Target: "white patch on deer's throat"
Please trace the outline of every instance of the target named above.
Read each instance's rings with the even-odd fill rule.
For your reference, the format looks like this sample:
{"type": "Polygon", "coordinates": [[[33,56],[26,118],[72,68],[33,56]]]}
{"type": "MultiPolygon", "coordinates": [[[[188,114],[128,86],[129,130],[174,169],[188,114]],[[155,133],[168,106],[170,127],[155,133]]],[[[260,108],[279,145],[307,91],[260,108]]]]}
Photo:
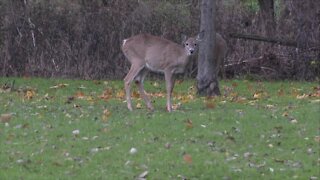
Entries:
{"type": "Polygon", "coordinates": [[[194,48],[186,47],[185,48],[186,54],[189,56],[193,54],[192,52],[191,54],[191,50],[193,52],[196,50],[194,48]]]}

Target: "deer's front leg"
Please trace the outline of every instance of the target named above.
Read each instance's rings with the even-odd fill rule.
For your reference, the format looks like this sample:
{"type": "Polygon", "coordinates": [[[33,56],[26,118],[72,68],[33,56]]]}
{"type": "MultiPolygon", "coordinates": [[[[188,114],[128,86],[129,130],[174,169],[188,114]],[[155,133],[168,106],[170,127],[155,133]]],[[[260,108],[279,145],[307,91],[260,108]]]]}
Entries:
{"type": "Polygon", "coordinates": [[[171,71],[172,70],[166,70],[165,73],[166,88],[167,92],[167,103],[166,108],[167,106],[167,111],[170,112],[172,111],[172,108],[171,97],[174,86],[174,80],[173,75],[171,71]]]}

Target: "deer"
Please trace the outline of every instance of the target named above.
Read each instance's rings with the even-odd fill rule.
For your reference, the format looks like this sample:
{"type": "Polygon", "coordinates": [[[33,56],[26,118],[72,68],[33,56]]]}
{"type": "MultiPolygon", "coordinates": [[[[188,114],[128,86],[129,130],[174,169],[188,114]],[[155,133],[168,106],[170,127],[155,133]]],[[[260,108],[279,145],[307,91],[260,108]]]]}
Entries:
{"type": "MultiPolygon", "coordinates": [[[[138,87],[140,95],[145,102],[148,109],[153,111],[154,109],[149,98],[144,89],[143,83],[145,78],[149,71],[163,73],[165,77],[166,87],[166,108],[168,112],[172,112],[172,105],[171,98],[174,85],[174,74],[183,73],[189,61],[189,57],[197,51],[199,43],[202,39],[204,35],[204,31],[195,36],[187,38],[184,34],[183,39],[183,46],[167,39],[145,33],[139,34],[123,40],[121,50],[131,65],[130,69],[124,79],[124,85],[126,97],[127,107],[132,112],[131,91],[131,85],[134,80],[138,87]]],[[[214,59],[214,61],[221,61],[219,56],[218,60],[214,59]]]]}

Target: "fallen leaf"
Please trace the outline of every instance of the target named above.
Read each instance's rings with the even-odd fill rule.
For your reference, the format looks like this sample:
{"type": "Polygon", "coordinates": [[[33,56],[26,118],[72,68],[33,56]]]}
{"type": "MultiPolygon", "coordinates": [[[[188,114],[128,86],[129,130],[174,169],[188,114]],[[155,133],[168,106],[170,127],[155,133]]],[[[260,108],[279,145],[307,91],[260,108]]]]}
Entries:
{"type": "Polygon", "coordinates": [[[178,104],[173,104],[172,107],[173,110],[176,110],[180,108],[181,107],[181,103],[176,103],[178,104]]]}
{"type": "Polygon", "coordinates": [[[80,134],[80,130],[76,129],[78,130],[74,130],[73,129],[72,134],[76,136],[80,134]]]}
{"type": "Polygon", "coordinates": [[[171,144],[170,143],[166,143],[165,146],[166,149],[170,149],[171,148],[171,144]]]}
{"type": "Polygon", "coordinates": [[[253,98],[256,99],[260,99],[262,97],[262,93],[260,92],[256,92],[255,94],[254,92],[253,98]]]}
{"type": "Polygon", "coordinates": [[[273,148],[273,144],[268,144],[268,147],[273,148]]]}
{"type": "Polygon", "coordinates": [[[81,108],[81,105],[77,104],[74,104],[73,107],[76,108],[81,108]]]}
{"type": "Polygon", "coordinates": [[[312,100],[309,102],[314,103],[320,103],[320,99],[315,99],[317,100],[312,100]]]}
{"type": "Polygon", "coordinates": [[[214,102],[207,102],[206,104],[206,108],[210,109],[214,109],[216,106],[214,102]]]}
{"type": "Polygon", "coordinates": [[[286,110],[282,115],[284,117],[290,116],[289,115],[289,114],[286,110]]]}
{"type": "Polygon", "coordinates": [[[320,86],[316,86],[318,87],[313,87],[313,93],[310,95],[313,97],[320,97],[320,86]]]}
{"type": "Polygon", "coordinates": [[[124,90],[118,90],[116,94],[116,98],[121,99],[123,99],[125,96],[124,90]]]}
{"type": "Polygon", "coordinates": [[[189,101],[194,99],[194,96],[192,94],[184,95],[186,94],[180,95],[182,94],[178,95],[174,95],[174,99],[176,99],[182,102],[183,103],[188,103],[189,101]]]}
{"type": "Polygon", "coordinates": [[[140,98],[140,94],[136,91],[133,91],[132,96],[134,98],[140,98]]]}
{"type": "Polygon", "coordinates": [[[132,147],[129,152],[130,154],[134,154],[137,153],[137,149],[133,147],[132,147]]]}
{"type": "Polygon", "coordinates": [[[109,98],[113,98],[112,97],[113,92],[112,89],[109,88],[107,89],[103,92],[101,96],[99,96],[101,99],[106,100],[104,101],[111,99],[109,98]]]}
{"type": "Polygon", "coordinates": [[[182,79],[180,79],[175,81],[177,82],[175,83],[179,84],[183,83],[184,80],[182,79]]]}
{"type": "Polygon", "coordinates": [[[12,114],[8,114],[10,113],[6,114],[1,114],[0,119],[0,120],[2,123],[6,123],[10,122],[10,121],[12,118],[12,114]]]}
{"type": "Polygon", "coordinates": [[[64,84],[60,83],[62,84],[58,84],[54,86],[50,87],[50,89],[55,89],[67,87],[69,84],[64,84]]]}
{"type": "Polygon", "coordinates": [[[68,104],[69,104],[76,98],[73,96],[70,97],[69,96],[66,102],[68,104]]]}
{"type": "Polygon", "coordinates": [[[27,90],[25,93],[24,97],[29,100],[33,98],[35,94],[35,91],[33,90],[27,90]]]}
{"type": "Polygon", "coordinates": [[[237,96],[231,100],[238,103],[245,103],[247,99],[245,97],[237,96]]]}
{"type": "Polygon", "coordinates": [[[141,109],[142,108],[142,104],[141,103],[137,103],[136,106],[137,109],[141,109]]]}
{"type": "Polygon", "coordinates": [[[149,96],[153,97],[162,98],[166,96],[164,93],[158,92],[160,93],[148,93],[149,96]]]}
{"type": "Polygon", "coordinates": [[[283,96],[284,94],[284,90],[283,89],[279,89],[277,93],[278,96],[283,96]]]}
{"type": "Polygon", "coordinates": [[[249,158],[253,156],[253,153],[249,152],[246,152],[243,154],[244,158],[249,158]]]}
{"type": "Polygon", "coordinates": [[[79,91],[75,94],[74,98],[75,97],[79,99],[84,99],[85,96],[83,92],[79,91]]]}
{"type": "Polygon", "coordinates": [[[187,129],[189,129],[193,128],[193,124],[192,120],[188,119],[189,120],[186,120],[185,124],[187,129]]]}
{"type": "Polygon", "coordinates": [[[110,116],[111,116],[111,112],[107,109],[106,108],[103,112],[102,119],[103,122],[107,122],[110,116]]]}
{"type": "Polygon", "coordinates": [[[289,121],[293,124],[295,124],[299,122],[295,119],[293,119],[289,121]]]}
{"type": "Polygon", "coordinates": [[[185,154],[183,157],[184,161],[188,164],[191,164],[192,162],[192,156],[189,154],[185,154]]]}
{"type": "Polygon", "coordinates": [[[307,94],[303,94],[301,95],[297,95],[296,98],[299,99],[304,99],[308,97],[308,95],[307,94]]]}
{"type": "Polygon", "coordinates": [[[155,87],[159,87],[159,83],[158,82],[154,82],[151,84],[155,87]]]}
{"type": "Polygon", "coordinates": [[[90,148],[90,153],[92,153],[93,154],[98,152],[99,150],[99,148],[92,148],[91,150],[90,148]]]}
{"type": "Polygon", "coordinates": [[[234,88],[232,87],[227,86],[223,86],[224,93],[224,97],[227,97],[228,96],[233,92],[234,88]]]}
{"type": "Polygon", "coordinates": [[[268,109],[272,109],[276,106],[269,104],[267,104],[266,107],[268,109]]]}
{"type": "Polygon", "coordinates": [[[146,179],[148,174],[148,171],[145,171],[141,173],[138,177],[138,178],[142,180],[142,179],[146,179]]]}
{"type": "Polygon", "coordinates": [[[193,85],[189,87],[188,90],[188,94],[190,94],[195,95],[197,90],[196,91],[197,88],[193,85]]]}
{"type": "Polygon", "coordinates": [[[77,88],[80,89],[85,89],[87,88],[83,85],[81,85],[77,88]]]}
{"type": "Polygon", "coordinates": [[[95,80],[93,80],[93,83],[97,85],[103,84],[100,82],[102,81],[95,80]]]}

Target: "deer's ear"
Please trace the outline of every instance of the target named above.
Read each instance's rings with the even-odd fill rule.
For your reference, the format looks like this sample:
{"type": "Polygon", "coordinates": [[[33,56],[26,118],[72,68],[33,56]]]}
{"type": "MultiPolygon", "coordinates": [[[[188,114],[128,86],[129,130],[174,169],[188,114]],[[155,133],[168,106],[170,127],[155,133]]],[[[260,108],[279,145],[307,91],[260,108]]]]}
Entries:
{"type": "Polygon", "coordinates": [[[201,31],[196,37],[197,42],[198,41],[202,41],[204,37],[205,32],[203,31],[201,31]]]}
{"type": "Polygon", "coordinates": [[[181,36],[182,42],[183,45],[186,41],[187,39],[187,36],[184,34],[182,34],[181,36]]]}

